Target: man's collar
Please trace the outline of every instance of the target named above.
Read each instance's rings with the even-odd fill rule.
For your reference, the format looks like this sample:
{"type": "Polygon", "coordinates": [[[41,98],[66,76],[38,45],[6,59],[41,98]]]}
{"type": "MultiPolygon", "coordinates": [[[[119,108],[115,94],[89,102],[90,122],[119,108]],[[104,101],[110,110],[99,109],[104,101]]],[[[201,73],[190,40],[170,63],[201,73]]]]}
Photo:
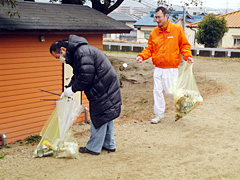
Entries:
{"type": "Polygon", "coordinates": [[[169,26],[170,28],[170,20],[168,20],[166,25],[162,27],[158,27],[160,31],[165,32],[169,32],[170,31],[169,26]]]}

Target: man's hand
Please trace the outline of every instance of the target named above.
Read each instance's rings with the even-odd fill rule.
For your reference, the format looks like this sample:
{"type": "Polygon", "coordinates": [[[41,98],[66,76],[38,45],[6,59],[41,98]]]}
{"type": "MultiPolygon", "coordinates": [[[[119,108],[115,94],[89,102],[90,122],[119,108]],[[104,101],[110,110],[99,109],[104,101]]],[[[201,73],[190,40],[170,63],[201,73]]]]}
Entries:
{"type": "Polygon", "coordinates": [[[74,95],[74,92],[72,91],[72,87],[69,87],[64,90],[64,95],[68,97],[70,97],[74,95]]]}
{"type": "Polygon", "coordinates": [[[193,61],[192,57],[188,57],[187,60],[188,63],[194,63],[194,59],[193,61]]]}
{"type": "Polygon", "coordinates": [[[141,56],[137,56],[136,59],[137,63],[142,63],[143,60],[141,56]]]}

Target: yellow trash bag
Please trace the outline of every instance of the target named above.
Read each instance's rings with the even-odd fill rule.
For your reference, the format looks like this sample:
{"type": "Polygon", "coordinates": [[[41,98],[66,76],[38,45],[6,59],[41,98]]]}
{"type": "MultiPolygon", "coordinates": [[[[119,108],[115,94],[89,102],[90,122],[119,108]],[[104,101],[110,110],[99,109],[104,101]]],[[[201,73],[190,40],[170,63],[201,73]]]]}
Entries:
{"type": "Polygon", "coordinates": [[[63,98],[63,99],[56,101],[56,107],[47,121],[44,126],[41,132],[40,131],[41,140],[38,145],[34,152],[33,157],[40,157],[53,156],[57,158],[60,157],[74,158],[78,158],[78,145],[76,140],[72,134],[70,128],[74,122],[83,110],[83,107],[75,101],[71,99],[67,98],[63,98]]]}
{"type": "Polygon", "coordinates": [[[173,94],[173,98],[175,106],[175,121],[179,120],[180,119],[185,116],[202,102],[203,100],[202,96],[201,96],[199,91],[192,71],[193,63],[189,63],[185,61],[184,61],[182,66],[179,70],[179,76],[175,78],[174,77],[173,83],[170,87],[168,91],[171,94],[173,94]]]}

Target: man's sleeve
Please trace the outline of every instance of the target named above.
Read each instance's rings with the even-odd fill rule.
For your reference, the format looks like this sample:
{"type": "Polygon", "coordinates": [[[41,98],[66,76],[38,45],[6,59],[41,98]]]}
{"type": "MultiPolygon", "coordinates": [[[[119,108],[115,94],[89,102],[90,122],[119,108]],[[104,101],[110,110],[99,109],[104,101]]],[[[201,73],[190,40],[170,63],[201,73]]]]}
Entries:
{"type": "Polygon", "coordinates": [[[181,26],[180,29],[180,38],[179,38],[180,40],[179,45],[180,43],[180,47],[181,55],[182,55],[184,60],[186,61],[188,57],[192,57],[191,48],[191,46],[187,39],[185,34],[181,26]]]}
{"type": "Polygon", "coordinates": [[[149,59],[152,55],[153,47],[152,36],[152,32],[149,37],[148,44],[148,45],[142,52],[137,55],[137,56],[141,56],[143,59],[144,60],[149,59]]]}
{"type": "Polygon", "coordinates": [[[93,57],[89,55],[84,55],[86,56],[81,57],[81,62],[79,59],[77,66],[77,74],[75,74],[75,79],[73,84],[72,85],[72,90],[73,92],[80,91],[84,91],[88,85],[90,85],[93,81],[93,80],[95,73],[95,69],[93,57]]]}

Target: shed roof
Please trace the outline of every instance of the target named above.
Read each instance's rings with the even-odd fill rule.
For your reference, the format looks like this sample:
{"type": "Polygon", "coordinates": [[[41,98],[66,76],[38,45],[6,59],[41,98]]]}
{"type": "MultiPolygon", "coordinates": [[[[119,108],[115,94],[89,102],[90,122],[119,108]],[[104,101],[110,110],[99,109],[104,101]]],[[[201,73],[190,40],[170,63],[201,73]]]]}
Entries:
{"type": "MultiPolygon", "coordinates": [[[[231,28],[240,28],[240,10],[236,11],[222,15],[218,16],[219,17],[225,17],[225,18],[227,21],[227,26],[231,28]]],[[[187,26],[189,27],[195,27],[195,28],[199,25],[197,24],[201,21],[193,23],[189,25],[187,26]]]]}
{"type": "Polygon", "coordinates": [[[9,32],[19,31],[24,32],[40,31],[55,32],[74,32],[72,31],[81,32],[96,32],[119,33],[129,33],[131,30],[131,28],[113,19],[102,13],[87,6],[78,5],[60,4],[47,3],[25,2],[18,2],[17,8],[20,14],[20,19],[16,16],[11,18],[5,13],[8,7],[4,6],[0,13],[0,32],[6,31],[9,32]]]}
{"type": "MultiPolygon", "coordinates": [[[[154,15],[155,17],[155,11],[150,11],[150,13],[145,16],[134,24],[134,26],[154,26],[154,27],[158,25],[156,21],[155,20],[154,15]]],[[[169,15],[169,19],[172,23],[176,23],[182,19],[183,19],[183,11],[172,11],[169,15]],[[174,14],[177,14],[178,16],[176,20],[173,17],[174,14]]],[[[200,19],[202,19],[202,16],[191,16],[187,11],[185,16],[186,18],[185,20],[190,23],[197,21],[200,19]]]]}

